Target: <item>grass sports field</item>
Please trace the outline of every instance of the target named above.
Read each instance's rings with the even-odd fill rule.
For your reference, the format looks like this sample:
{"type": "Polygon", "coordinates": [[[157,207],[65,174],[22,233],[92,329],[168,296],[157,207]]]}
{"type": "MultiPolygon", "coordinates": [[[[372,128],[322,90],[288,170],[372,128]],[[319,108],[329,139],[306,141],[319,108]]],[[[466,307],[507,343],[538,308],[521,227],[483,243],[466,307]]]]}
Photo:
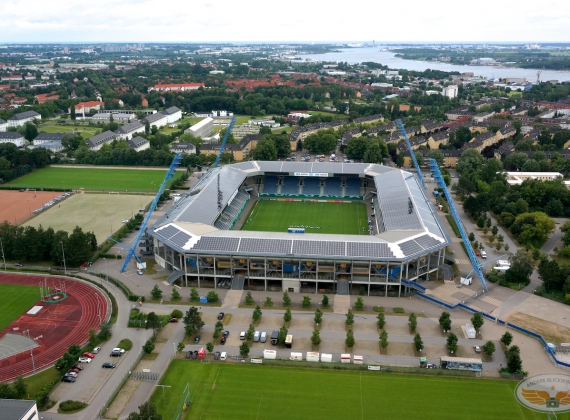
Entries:
{"type": "Polygon", "coordinates": [[[0,313],[0,332],[12,322],[31,308],[33,304],[40,300],[39,287],[31,286],[4,284],[0,284],[0,296],[2,296],[2,301],[0,313]]]}
{"type": "Polygon", "coordinates": [[[48,124],[44,125],[40,125],[38,129],[39,132],[54,133],[72,133],[77,132],[81,134],[84,138],[88,138],[93,136],[101,131],[101,127],[95,127],[84,125],[79,125],[48,124]]]}
{"type": "MultiPolygon", "coordinates": [[[[172,387],[165,389],[164,396],[161,390],[157,389],[151,399],[165,419],[172,419],[185,387],[189,382],[191,406],[186,415],[186,419],[206,420],[253,419],[263,420],[318,419],[336,420],[357,419],[475,419],[518,420],[545,419],[546,415],[525,409],[516,401],[513,392],[516,382],[473,378],[458,378],[392,374],[364,371],[347,371],[287,368],[258,365],[243,365],[215,363],[207,364],[178,359],[172,362],[161,383],[172,387]]],[[[558,414],[558,420],[570,418],[568,414],[558,414]]]]}
{"type": "Polygon", "coordinates": [[[76,189],[114,191],[126,192],[124,191],[151,192],[157,191],[164,178],[167,170],[121,169],[59,167],[48,167],[19,178],[6,185],[23,188],[48,189],[52,188],[65,189],[76,189]]]}
{"type": "Polygon", "coordinates": [[[368,225],[366,211],[366,205],[362,203],[325,203],[290,201],[260,201],[253,207],[241,230],[258,231],[285,232],[291,226],[299,227],[304,226],[307,233],[335,234],[347,234],[368,235],[368,225]]]}
{"type": "Polygon", "coordinates": [[[95,193],[91,194],[86,193],[82,194],[75,194],[36,216],[22,226],[33,226],[37,228],[41,225],[45,228],[51,226],[55,231],[62,230],[71,233],[76,226],[80,226],[84,232],[93,231],[99,244],[103,243],[109,235],[119,229],[122,225],[122,220],[131,218],[140,208],[144,208],[154,197],[147,195],[138,195],[95,193]]]}

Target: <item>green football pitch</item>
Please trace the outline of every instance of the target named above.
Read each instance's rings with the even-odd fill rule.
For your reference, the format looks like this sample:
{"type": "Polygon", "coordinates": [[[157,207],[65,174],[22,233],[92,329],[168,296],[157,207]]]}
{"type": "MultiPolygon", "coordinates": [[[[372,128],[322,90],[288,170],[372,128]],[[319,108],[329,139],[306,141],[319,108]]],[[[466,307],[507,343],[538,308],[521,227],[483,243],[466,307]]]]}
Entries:
{"type": "MultiPolygon", "coordinates": [[[[477,419],[516,420],[545,419],[547,415],[529,411],[518,404],[513,393],[516,382],[512,381],[395,374],[366,371],[348,371],[290,368],[259,365],[245,365],[216,363],[206,364],[179,359],[172,362],[161,383],[171,388],[156,390],[151,400],[165,419],[173,419],[185,388],[189,384],[191,406],[186,414],[185,419],[210,420],[257,420],[324,419],[330,420],[363,419],[420,419],[436,420],[477,419]]],[[[567,414],[559,415],[558,420],[570,418],[567,414]]]]}
{"type": "Polygon", "coordinates": [[[60,189],[78,189],[129,192],[135,191],[140,192],[152,192],[157,191],[166,174],[166,170],[122,169],[88,168],[71,168],[49,167],[21,177],[7,185],[22,188],[45,189],[55,188],[60,189]]]}
{"type": "Polygon", "coordinates": [[[331,203],[284,201],[260,201],[253,207],[241,230],[257,231],[286,232],[289,227],[305,227],[306,233],[339,234],[352,234],[369,235],[366,209],[366,205],[362,203],[331,203]]]}
{"type": "Polygon", "coordinates": [[[0,314],[0,332],[12,322],[30,309],[36,302],[40,300],[40,292],[39,287],[7,284],[0,284],[0,296],[2,296],[2,300],[0,314]]]}

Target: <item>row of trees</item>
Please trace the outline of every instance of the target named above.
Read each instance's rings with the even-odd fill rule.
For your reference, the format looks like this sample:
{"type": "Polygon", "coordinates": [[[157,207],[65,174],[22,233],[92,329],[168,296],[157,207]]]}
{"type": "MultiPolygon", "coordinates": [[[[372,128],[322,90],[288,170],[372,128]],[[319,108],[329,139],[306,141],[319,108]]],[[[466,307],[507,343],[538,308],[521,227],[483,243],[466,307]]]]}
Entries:
{"type": "Polygon", "coordinates": [[[0,146],[0,184],[8,182],[28,173],[37,168],[42,168],[50,163],[50,154],[47,150],[42,148],[34,149],[20,149],[15,145],[11,143],[2,143],[0,146]]]}

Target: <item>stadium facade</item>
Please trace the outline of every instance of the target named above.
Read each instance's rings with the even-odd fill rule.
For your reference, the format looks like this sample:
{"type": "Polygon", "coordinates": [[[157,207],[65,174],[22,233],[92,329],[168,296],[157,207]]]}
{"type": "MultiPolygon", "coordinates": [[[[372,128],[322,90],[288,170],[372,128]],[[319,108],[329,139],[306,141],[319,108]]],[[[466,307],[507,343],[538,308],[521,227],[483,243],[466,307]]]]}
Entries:
{"type": "Polygon", "coordinates": [[[411,284],[428,279],[436,273],[443,264],[445,248],[451,241],[428,197],[414,174],[398,169],[376,164],[360,164],[251,161],[216,168],[207,172],[191,190],[177,201],[167,213],[156,222],[141,245],[141,254],[154,255],[157,264],[173,273],[166,279],[170,284],[178,280],[182,286],[214,287],[231,285],[233,289],[242,289],[244,284],[259,290],[309,291],[345,294],[354,289],[369,295],[399,295],[411,284]],[[307,201],[365,202],[369,210],[370,235],[349,235],[232,230],[242,215],[247,213],[256,200],[285,200],[307,201]]]}

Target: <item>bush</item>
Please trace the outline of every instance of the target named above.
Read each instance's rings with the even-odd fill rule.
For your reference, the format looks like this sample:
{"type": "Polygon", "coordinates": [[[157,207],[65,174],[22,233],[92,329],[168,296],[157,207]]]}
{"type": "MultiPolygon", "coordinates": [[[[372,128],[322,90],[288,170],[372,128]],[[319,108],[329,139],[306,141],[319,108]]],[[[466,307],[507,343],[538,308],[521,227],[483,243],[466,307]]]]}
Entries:
{"type": "Polygon", "coordinates": [[[404,308],[399,307],[395,307],[394,309],[393,307],[393,312],[396,313],[405,313],[404,308]]]}
{"type": "Polygon", "coordinates": [[[87,406],[87,404],[83,402],[70,400],[67,400],[60,403],[59,408],[60,410],[65,412],[81,410],[87,406]]]}
{"type": "Polygon", "coordinates": [[[181,319],[183,316],[183,312],[179,310],[176,309],[172,311],[170,316],[172,317],[170,318],[176,318],[181,319]]]}
{"type": "Polygon", "coordinates": [[[121,348],[127,351],[131,350],[133,345],[131,340],[127,339],[122,339],[118,344],[117,348],[121,348]]]}
{"type": "Polygon", "coordinates": [[[215,292],[214,291],[210,291],[209,293],[208,291],[207,298],[208,302],[217,303],[219,299],[219,295],[215,292]]]}
{"type": "Polygon", "coordinates": [[[385,308],[382,306],[374,306],[373,308],[374,312],[384,312],[385,308]]]}

